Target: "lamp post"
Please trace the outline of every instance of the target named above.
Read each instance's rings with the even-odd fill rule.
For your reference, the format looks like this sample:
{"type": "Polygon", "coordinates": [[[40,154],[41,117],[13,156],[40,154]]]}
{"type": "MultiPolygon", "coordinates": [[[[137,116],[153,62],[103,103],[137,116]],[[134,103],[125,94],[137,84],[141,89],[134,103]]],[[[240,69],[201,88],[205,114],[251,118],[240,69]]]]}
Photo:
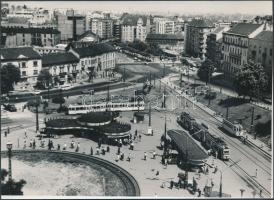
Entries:
{"type": "Polygon", "coordinates": [[[36,109],[36,134],[39,130],[39,123],[38,110],[38,97],[36,93],[36,105],[35,103],[36,109]]]}
{"type": "Polygon", "coordinates": [[[12,179],[12,175],[11,162],[11,156],[12,144],[13,143],[9,142],[6,144],[8,151],[9,165],[9,174],[8,179],[10,183],[12,179]]]}
{"type": "Polygon", "coordinates": [[[240,189],[241,195],[241,199],[243,196],[244,191],[245,193],[245,189],[240,189]]]}

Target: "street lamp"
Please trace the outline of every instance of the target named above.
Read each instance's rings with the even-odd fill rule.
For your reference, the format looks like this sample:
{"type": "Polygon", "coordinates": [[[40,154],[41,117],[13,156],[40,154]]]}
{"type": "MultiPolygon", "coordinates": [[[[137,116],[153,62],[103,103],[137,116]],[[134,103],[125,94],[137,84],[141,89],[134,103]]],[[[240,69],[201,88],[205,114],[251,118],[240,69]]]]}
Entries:
{"type": "Polygon", "coordinates": [[[6,145],[6,146],[8,150],[9,165],[9,182],[11,182],[12,178],[11,162],[11,157],[12,143],[10,142],[9,141],[6,145]]]}
{"type": "Polygon", "coordinates": [[[243,196],[243,192],[244,194],[245,189],[240,189],[241,195],[241,199],[243,196]]]}

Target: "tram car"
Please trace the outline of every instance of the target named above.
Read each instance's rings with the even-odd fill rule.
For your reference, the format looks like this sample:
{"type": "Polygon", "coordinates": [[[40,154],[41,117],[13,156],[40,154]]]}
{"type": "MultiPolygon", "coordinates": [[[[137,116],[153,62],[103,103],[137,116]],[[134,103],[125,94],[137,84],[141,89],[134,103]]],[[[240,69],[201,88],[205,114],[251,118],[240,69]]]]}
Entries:
{"type": "Polygon", "coordinates": [[[233,122],[233,123],[228,120],[224,119],[223,118],[222,127],[222,128],[228,132],[232,135],[238,137],[239,137],[243,136],[244,132],[242,125],[237,122],[233,122]]]}
{"type": "Polygon", "coordinates": [[[95,112],[114,111],[140,111],[145,109],[145,105],[144,101],[140,101],[138,102],[134,101],[135,102],[111,102],[105,103],[107,102],[101,103],[94,103],[90,105],[75,105],[71,104],[68,106],[68,110],[67,114],[71,115],[78,114],[84,114],[90,112],[95,112]]]}
{"type": "Polygon", "coordinates": [[[209,133],[208,127],[204,124],[203,123],[199,123],[189,114],[185,112],[183,112],[177,119],[178,124],[180,125],[187,130],[188,130],[190,135],[196,140],[200,142],[203,147],[207,150],[211,150],[211,154],[215,155],[217,154],[217,157],[223,160],[228,160],[230,157],[230,151],[228,146],[223,139],[215,136],[209,133]]]}

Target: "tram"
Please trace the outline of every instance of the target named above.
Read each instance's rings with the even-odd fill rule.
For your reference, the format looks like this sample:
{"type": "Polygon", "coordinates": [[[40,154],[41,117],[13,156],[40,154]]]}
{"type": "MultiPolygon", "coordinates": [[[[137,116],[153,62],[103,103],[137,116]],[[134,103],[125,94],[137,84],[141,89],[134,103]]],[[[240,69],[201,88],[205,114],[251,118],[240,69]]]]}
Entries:
{"type": "Polygon", "coordinates": [[[223,128],[227,131],[234,136],[239,137],[243,136],[244,132],[242,125],[237,122],[233,122],[233,123],[225,119],[224,119],[222,124],[222,128],[223,128]]]}
{"type": "Polygon", "coordinates": [[[95,112],[114,111],[141,111],[145,109],[145,105],[144,101],[138,101],[140,102],[134,101],[132,102],[111,102],[97,103],[93,103],[89,105],[81,104],[83,105],[75,105],[71,104],[68,106],[68,110],[67,114],[71,115],[78,114],[84,114],[90,112],[95,112]]]}

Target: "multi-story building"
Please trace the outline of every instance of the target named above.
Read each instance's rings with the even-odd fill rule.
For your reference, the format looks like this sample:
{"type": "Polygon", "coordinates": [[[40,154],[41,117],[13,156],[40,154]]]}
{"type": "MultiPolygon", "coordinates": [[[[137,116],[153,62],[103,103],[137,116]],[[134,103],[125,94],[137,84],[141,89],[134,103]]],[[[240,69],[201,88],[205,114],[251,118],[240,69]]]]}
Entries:
{"type": "Polygon", "coordinates": [[[53,46],[59,43],[60,41],[60,33],[57,29],[49,28],[36,28],[10,27],[2,27],[1,30],[1,46],[8,47],[29,46],[53,46]]]}
{"type": "Polygon", "coordinates": [[[173,21],[162,19],[164,20],[160,20],[156,21],[155,25],[156,33],[157,34],[174,34],[175,30],[175,22],[173,21]]]}
{"type": "Polygon", "coordinates": [[[85,73],[89,73],[89,71],[93,71],[96,77],[104,77],[111,76],[115,67],[115,59],[116,61],[115,53],[115,49],[110,45],[106,43],[97,43],[86,47],[78,48],[70,47],[69,52],[73,53],[79,60],[78,66],[76,67],[80,70],[80,74],[85,73]]]}
{"type": "Polygon", "coordinates": [[[42,64],[41,57],[38,52],[37,52],[31,47],[19,47],[15,48],[4,48],[0,50],[1,58],[1,66],[5,65],[6,64],[11,64],[19,68],[20,69],[21,77],[20,83],[17,84],[20,85],[21,89],[25,89],[29,84],[31,85],[35,85],[37,80],[37,77],[41,70],[42,64]]]}
{"type": "Polygon", "coordinates": [[[230,28],[230,26],[226,26],[224,27],[218,27],[211,33],[207,36],[207,42],[206,40],[207,45],[206,50],[206,59],[208,59],[212,61],[217,69],[220,70],[221,68],[222,54],[222,39],[223,35],[222,33],[229,30],[230,28]]]}
{"type": "Polygon", "coordinates": [[[59,12],[56,12],[54,13],[56,21],[57,21],[57,27],[58,29],[61,33],[61,42],[64,43],[68,43],[68,42],[77,40],[77,36],[81,35],[82,34],[86,31],[86,27],[85,29],[86,24],[85,20],[86,20],[85,16],[79,14],[75,14],[74,10],[67,10],[66,15],[63,14],[59,12]]]}
{"type": "Polygon", "coordinates": [[[73,53],[69,52],[65,52],[61,53],[52,53],[46,54],[42,56],[42,68],[48,70],[52,76],[53,78],[53,84],[56,85],[63,85],[69,83],[76,82],[77,76],[79,72],[79,68],[78,70],[77,68],[79,61],[79,60],[73,53]]]}
{"type": "Polygon", "coordinates": [[[272,76],[272,72],[273,54],[273,32],[271,31],[263,31],[257,35],[249,40],[248,54],[248,58],[252,60],[256,63],[261,63],[265,69],[269,76],[272,76]]]}
{"type": "Polygon", "coordinates": [[[54,47],[50,46],[46,46],[42,47],[38,46],[33,46],[34,50],[36,51],[41,55],[53,53],[60,53],[65,52],[65,49],[58,48],[57,46],[52,46],[54,47]]]}
{"type": "Polygon", "coordinates": [[[91,31],[96,34],[101,38],[103,39],[112,38],[113,36],[113,20],[110,18],[102,18],[104,19],[98,18],[92,18],[90,24],[91,22],[91,31]]]}
{"type": "Polygon", "coordinates": [[[115,20],[113,24],[113,35],[116,39],[117,38],[121,39],[121,22],[118,18],[118,20],[115,20]]]}
{"type": "Polygon", "coordinates": [[[146,42],[149,44],[155,44],[159,45],[160,48],[164,49],[169,48],[167,49],[173,50],[180,53],[183,51],[183,45],[184,39],[182,35],[178,34],[148,34],[146,38],[146,42]]]}
{"type": "Polygon", "coordinates": [[[253,38],[263,31],[264,25],[262,24],[243,23],[239,23],[235,25],[228,31],[223,33],[223,43],[222,50],[223,56],[222,69],[227,80],[232,80],[234,77],[235,73],[239,71],[240,70],[242,66],[246,64],[248,60],[248,53],[249,41],[252,37],[253,38]]]}
{"type": "Polygon", "coordinates": [[[185,24],[184,32],[185,36],[185,42],[184,40],[185,48],[185,54],[190,55],[188,56],[198,57],[203,60],[204,60],[206,51],[206,43],[207,35],[213,31],[214,27],[212,23],[203,19],[194,19],[190,22],[185,24]]]}
{"type": "Polygon", "coordinates": [[[141,41],[145,41],[145,40],[147,33],[148,27],[150,27],[151,21],[150,23],[151,18],[149,17],[138,15],[130,15],[126,13],[121,18],[122,23],[121,28],[121,41],[124,42],[132,42],[136,39],[140,40],[141,41]]]}

